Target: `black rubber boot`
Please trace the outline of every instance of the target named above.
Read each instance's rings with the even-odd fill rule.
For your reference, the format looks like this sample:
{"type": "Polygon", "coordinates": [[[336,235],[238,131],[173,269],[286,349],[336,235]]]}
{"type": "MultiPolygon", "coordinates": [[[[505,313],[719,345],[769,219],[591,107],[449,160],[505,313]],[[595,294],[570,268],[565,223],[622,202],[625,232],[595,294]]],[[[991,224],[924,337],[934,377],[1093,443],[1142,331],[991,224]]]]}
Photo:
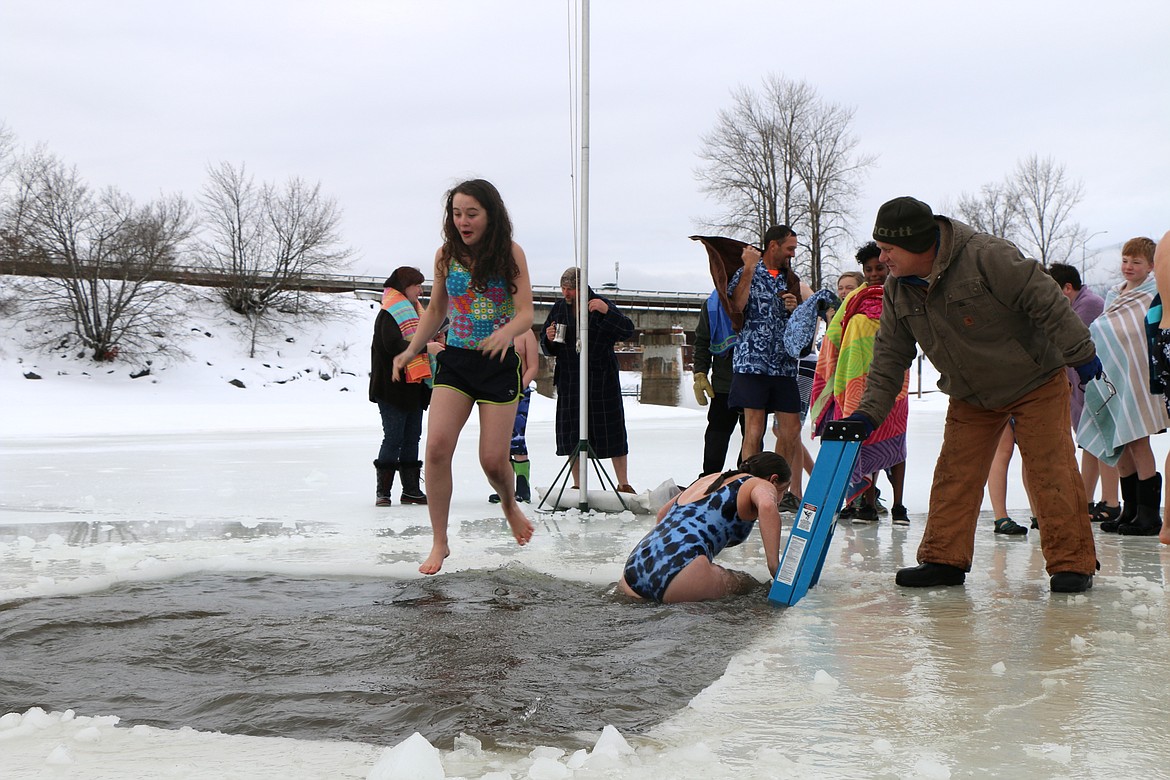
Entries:
{"type": "Polygon", "coordinates": [[[1122,513],[1114,520],[1103,520],[1100,524],[1101,531],[1115,533],[1121,525],[1129,522],[1137,517],[1137,508],[1140,502],[1138,493],[1140,481],[1138,475],[1135,473],[1119,479],[1122,501],[1122,513]]]}
{"type": "Polygon", "coordinates": [[[1123,535],[1148,536],[1157,536],[1161,530],[1162,522],[1160,513],[1162,480],[1162,476],[1157,473],[1149,479],[1139,481],[1139,502],[1136,516],[1133,520],[1118,527],[1117,532],[1123,535]]]}
{"type": "Polygon", "coordinates": [[[402,482],[402,490],[399,503],[422,505],[427,504],[427,498],[421,489],[420,483],[422,462],[417,461],[403,462],[399,464],[399,471],[402,482]]]}
{"type": "Polygon", "coordinates": [[[396,470],[399,465],[395,462],[374,460],[373,464],[376,470],[377,484],[375,505],[383,507],[391,506],[391,494],[396,470]]]}
{"type": "Polygon", "coordinates": [[[951,565],[926,562],[915,567],[900,569],[896,575],[896,584],[905,587],[921,587],[954,586],[963,584],[965,580],[965,570],[951,565]]]}

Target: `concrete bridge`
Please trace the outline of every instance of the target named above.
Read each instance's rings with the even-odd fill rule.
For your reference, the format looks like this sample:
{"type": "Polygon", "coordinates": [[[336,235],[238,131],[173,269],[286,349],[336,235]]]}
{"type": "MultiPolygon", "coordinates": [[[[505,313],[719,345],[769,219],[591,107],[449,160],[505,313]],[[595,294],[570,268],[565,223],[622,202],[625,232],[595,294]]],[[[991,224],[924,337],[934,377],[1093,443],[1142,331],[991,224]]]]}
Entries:
{"type": "MultiPolygon", "coordinates": [[[[700,312],[708,294],[619,289],[604,285],[593,289],[621,309],[634,322],[635,332],[632,341],[618,346],[618,359],[623,370],[642,372],[639,398],[646,403],[678,405],[679,381],[690,360],[690,347],[700,312]]],[[[289,286],[309,291],[332,293],[352,293],[364,298],[380,299],[384,277],[336,274],[316,274],[304,277],[289,286]]],[[[220,271],[194,266],[173,266],[159,269],[150,276],[157,280],[198,286],[223,287],[225,275],[220,271]]],[[[0,264],[0,273],[30,276],[59,276],[69,267],[49,261],[23,259],[0,264]]],[[[534,329],[538,329],[545,321],[552,306],[561,297],[560,286],[534,286],[534,329]]],[[[552,363],[542,355],[538,387],[542,394],[551,395],[552,363]]],[[[108,275],[117,278],[124,269],[110,267],[108,275]]],[[[423,297],[429,299],[430,285],[424,282],[423,297]]]]}

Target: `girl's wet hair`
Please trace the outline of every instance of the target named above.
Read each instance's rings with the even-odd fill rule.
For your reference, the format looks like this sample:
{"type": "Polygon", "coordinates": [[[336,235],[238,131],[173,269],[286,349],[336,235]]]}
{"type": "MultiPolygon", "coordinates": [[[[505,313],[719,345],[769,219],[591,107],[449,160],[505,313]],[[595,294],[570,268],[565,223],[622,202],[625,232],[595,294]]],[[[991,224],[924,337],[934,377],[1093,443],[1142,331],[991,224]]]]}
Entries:
{"type": "Polygon", "coordinates": [[[789,465],[783,457],[773,452],[765,451],[752,456],[741,462],[736,468],[723,472],[718,479],[714,480],[706,491],[708,495],[713,492],[729,478],[740,474],[744,474],[768,480],[775,474],[781,484],[791,482],[791,470],[789,465]]]}
{"type": "Polygon", "coordinates": [[[460,183],[447,192],[443,231],[444,242],[441,258],[442,270],[449,271],[451,261],[459,261],[469,269],[474,289],[483,291],[487,288],[491,279],[504,279],[509,285],[512,293],[518,291],[514,280],[520,275],[513,253],[513,226],[500,194],[494,185],[484,179],[474,179],[460,183]],[[454,223],[453,201],[456,194],[468,195],[478,201],[486,214],[486,230],[481,239],[473,246],[466,245],[454,223]]]}

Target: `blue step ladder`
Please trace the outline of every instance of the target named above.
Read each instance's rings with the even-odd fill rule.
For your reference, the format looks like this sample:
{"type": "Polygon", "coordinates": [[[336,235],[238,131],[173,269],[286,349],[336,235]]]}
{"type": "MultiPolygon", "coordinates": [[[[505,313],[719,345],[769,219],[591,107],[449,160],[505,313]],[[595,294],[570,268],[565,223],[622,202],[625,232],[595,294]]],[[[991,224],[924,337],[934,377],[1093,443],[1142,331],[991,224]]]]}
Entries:
{"type": "Polygon", "coordinates": [[[850,479],[862,442],[866,435],[864,423],[839,420],[828,423],[822,435],[822,442],[800,507],[794,519],[768,598],[773,604],[793,606],[818,582],[835,526],[835,517],[843,505],[850,483],[850,479]]]}

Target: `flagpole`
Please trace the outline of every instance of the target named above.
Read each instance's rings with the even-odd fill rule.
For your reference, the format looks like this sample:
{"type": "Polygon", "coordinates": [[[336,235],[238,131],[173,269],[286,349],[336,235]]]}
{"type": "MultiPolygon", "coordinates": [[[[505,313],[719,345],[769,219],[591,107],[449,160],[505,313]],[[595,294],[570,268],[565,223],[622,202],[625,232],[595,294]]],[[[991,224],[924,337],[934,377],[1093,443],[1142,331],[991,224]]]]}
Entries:
{"type": "Polygon", "coordinates": [[[589,0],[582,0],[581,47],[581,128],[580,217],[580,270],[577,293],[577,329],[579,348],[579,437],[578,457],[580,479],[578,508],[582,511],[588,510],[589,453],[588,433],[589,395],[588,369],[589,361],[588,339],[589,291],[588,256],[589,222],[589,62],[590,58],[589,35],[589,0]]]}

